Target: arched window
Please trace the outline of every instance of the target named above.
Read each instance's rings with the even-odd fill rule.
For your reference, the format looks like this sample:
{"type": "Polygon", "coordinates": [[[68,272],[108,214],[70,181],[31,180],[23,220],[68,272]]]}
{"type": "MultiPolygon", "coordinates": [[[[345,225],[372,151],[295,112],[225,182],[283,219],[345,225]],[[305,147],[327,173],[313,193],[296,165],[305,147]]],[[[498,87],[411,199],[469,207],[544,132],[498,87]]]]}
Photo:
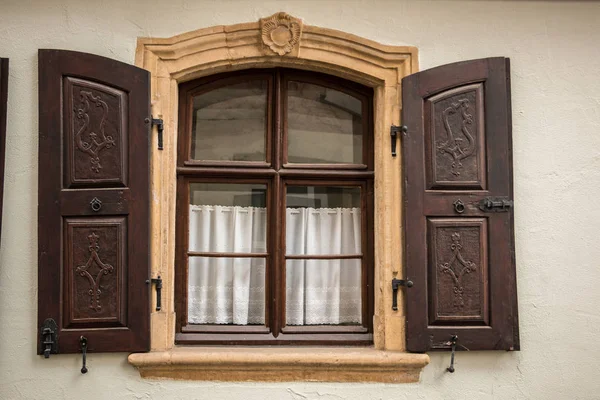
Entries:
{"type": "Polygon", "coordinates": [[[214,75],[181,84],[179,92],[179,138],[177,167],[176,272],[176,343],[319,343],[372,344],[373,294],[373,195],[374,173],[373,135],[373,89],[330,75],[287,69],[275,68],[214,75]]]}

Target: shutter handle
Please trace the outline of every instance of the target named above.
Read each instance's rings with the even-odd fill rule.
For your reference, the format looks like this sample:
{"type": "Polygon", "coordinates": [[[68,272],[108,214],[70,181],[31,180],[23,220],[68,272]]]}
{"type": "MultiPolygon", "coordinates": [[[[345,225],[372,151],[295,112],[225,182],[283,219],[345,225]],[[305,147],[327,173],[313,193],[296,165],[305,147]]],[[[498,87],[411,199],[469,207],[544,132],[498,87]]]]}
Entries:
{"type": "Polygon", "coordinates": [[[88,370],[86,366],[86,362],[87,344],[87,340],[84,336],[80,336],[80,341],[82,352],[82,362],[83,364],[81,369],[81,373],[84,374],[88,372],[88,370]]]}

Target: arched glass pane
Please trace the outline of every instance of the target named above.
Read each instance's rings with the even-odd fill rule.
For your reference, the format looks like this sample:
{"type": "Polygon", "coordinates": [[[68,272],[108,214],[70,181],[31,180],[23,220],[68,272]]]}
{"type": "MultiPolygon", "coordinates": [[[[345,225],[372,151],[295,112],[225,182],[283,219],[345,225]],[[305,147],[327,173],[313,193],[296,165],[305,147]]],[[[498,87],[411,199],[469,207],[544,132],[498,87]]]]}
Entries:
{"type": "Polygon", "coordinates": [[[226,161],[265,161],[265,152],[268,80],[250,80],[249,81],[225,86],[193,97],[192,128],[192,139],[191,158],[197,160],[226,161]]]}
{"type": "Polygon", "coordinates": [[[288,81],[287,105],[288,163],[342,163],[363,164],[363,126],[362,103],[359,99],[337,90],[310,83],[288,81]]]}

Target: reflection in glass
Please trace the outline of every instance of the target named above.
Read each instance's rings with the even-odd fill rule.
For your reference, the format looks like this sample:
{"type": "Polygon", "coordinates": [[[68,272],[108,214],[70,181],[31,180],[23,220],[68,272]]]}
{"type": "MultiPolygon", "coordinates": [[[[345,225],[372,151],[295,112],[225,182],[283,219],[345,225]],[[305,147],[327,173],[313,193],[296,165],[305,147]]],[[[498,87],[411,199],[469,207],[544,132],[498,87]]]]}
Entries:
{"type": "Polygon", "coordinates": [[[265,161],[265,147],[268,81],[264,80],[251,80],[246,82],[225,86],[193,97],[191,158],[197,160],[260,161],[265,161]]]}
{"type": "Polygon", "coordinates": [[[363,125],[362,104],[360,100],[340,91],[309,83],[289,81],[288,86],[287,110],[288,162],[293,163],[350,163],[359,164],[363,163],[363,125]]]}
{"type": "Polygon", "coordinates": [[[299,186],[288,186],[286,197],[286,254],[295,255],[314,255],[361,254],[361,239],[362,235],[360,187],[354,187],[299,186]]]}
{"type": "Polygon", "coordinates": [[[229,258],[189,257],[188,287],[188,323],[197,324],[222,324],[245,325],[264,324],[265,320],[265,258],[229,258]]]}
{"type": "Polygon", "coordinates": [[[361,259],[345,259],[343,260],[287,260],[286,265],[286,325],[360,325],[362,320],[361,279],[361,259]]]}
{"type": "Polygon", "coordinates": [[[250,253],[255,252],[266,252],[267,211],[266,206],[266,185],[259,184],[190,183],[189,235],[189,251],[204,252],[250,253]]]}

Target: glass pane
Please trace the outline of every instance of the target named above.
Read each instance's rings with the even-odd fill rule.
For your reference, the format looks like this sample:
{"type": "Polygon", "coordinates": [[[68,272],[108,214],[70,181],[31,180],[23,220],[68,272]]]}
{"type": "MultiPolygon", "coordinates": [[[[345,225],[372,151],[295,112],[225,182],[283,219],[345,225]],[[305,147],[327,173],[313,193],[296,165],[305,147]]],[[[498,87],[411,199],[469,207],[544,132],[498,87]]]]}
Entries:
{"type": "Polygon", "coordinates": [[[343,260],[286,260],[286,325],[359,325],[362,321],[362,300],[361,259],[345,259],[343,260]]]}
{"type": "Polygon", "coordinates": [[[229,258],[189,257],[188,289],[188,323],[197,324],[222,324],[245,325],[264,324],[265,320],[265,258],[229,258]]]}
{"type": "Polygon", "coordinates": [[[288,86],[288,113],[287,117],[288,131],[288,163],[352,163],[359,164],[363,163],[363,127],[362,104],[360,100],[342,92],[314,84],[289,81],[288,86]]]}
{"type": "Polygon", "coordinates": [[[267,211],[266,206],[266,185],[259,184],[190,183],[189,235],[189,251],[205,252],[250,253],[266,251],[267,211]]]}
{"type": "Polygon", "coordinates": [[[268,81],[264,80],[251,80],[247,82],[225,86],[197,96],[193,97],[192,132],[192,148],[191,157],[196,160],[265,161],[265,147],[268,81]]]}
{"type": "Polygon", "coordinates": [[[288,186],[286,196],[286,253],[291,255],[356,254],[361,254],[362,221],[361,216],[361,195],[359,187],[315,186],[288,186]]]}

